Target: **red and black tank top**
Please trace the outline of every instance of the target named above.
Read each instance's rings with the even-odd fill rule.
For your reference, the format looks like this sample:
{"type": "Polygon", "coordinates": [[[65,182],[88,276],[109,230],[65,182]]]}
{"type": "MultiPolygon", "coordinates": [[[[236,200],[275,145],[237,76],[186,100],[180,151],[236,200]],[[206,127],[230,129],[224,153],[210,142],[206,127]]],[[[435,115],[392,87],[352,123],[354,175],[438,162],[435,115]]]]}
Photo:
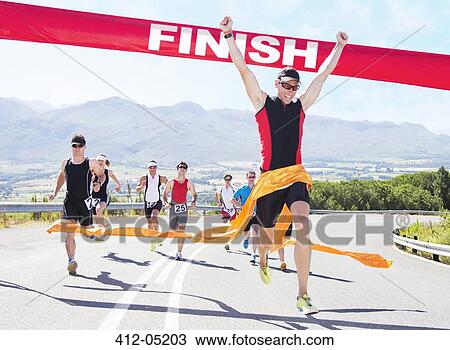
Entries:
{"type": "Polygon", "coordinates": [[[302,163],[302,155],[301,151],[303,131],[303,126],[305,118],[301,103],[299,99],[285,106],[278,97],[271,97],[267,96],[264,106],[256,115],[256,120],[258,127],[260,138],[261,146],[262,164],[261,168],[263,171],[272,170],[302,163]]]}

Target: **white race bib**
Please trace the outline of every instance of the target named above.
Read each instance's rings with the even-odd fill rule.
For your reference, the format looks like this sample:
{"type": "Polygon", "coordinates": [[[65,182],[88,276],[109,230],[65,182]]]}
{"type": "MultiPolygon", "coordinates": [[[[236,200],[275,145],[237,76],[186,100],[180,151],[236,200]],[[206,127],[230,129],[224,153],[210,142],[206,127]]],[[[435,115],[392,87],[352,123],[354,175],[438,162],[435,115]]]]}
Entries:
{"type": "Polygon", "coordinates": [[[174,206],[174,210],[176,214],[179,214],[187,211],[187,204],[185,203],[181,204],[175,204],[174,206]]]}
{"type": "Polygon", "coordinates": [[[234,207],[230,208],[223,207],[223,210],[227,212],[228,213],[231,218],[235,213],[236,212],[234,207]]]}
{"type": "Polygon", "coordinates": [[[156,206],[158,202],[147,202],[146,205],[147,208],[154,208],[156,206]]]}
{"type": "Polygon", "coordinates": [[[92,210],[93,208],[97,207],[100,202],[100,198],[94,198],[91,196],[90,196],[84,200],[86,206],[88,210],[92,210]]]}

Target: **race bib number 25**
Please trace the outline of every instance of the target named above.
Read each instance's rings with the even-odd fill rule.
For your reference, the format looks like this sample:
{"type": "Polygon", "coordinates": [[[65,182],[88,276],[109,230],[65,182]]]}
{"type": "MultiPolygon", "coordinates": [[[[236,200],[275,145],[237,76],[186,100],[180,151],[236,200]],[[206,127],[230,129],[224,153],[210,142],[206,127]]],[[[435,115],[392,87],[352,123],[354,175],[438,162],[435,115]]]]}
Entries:
{"type": "Polygon", "coordinates": [[[174,206],[174,210],[176,214],[179,214],[187,211],[187,204],[185,203],[181,204],[175,204],[174,206]]]}

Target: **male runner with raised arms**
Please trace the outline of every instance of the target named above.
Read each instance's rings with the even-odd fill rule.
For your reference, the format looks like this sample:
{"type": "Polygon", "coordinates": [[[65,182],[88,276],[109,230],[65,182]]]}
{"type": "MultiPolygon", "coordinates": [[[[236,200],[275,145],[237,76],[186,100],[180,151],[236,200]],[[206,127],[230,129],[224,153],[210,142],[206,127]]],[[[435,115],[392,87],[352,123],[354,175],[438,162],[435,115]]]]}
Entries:
{"type": "MultiPolygon", "coordinates": [[[[195,209],[197,197],[197,194],[193,183],[186,178],[186,174],[188,167],[187,162],[181,161],[177,166],[177,178],[169,181],[164,189],[163,198],[164,202],[167,203],[170,208],[169,213],[169,228],[172,230],[184,231],[188,218],[187,192],[190,192],[193,198],[191,205],[191,208],[195,209]],[[171,195],[170,203],[168,198],[169,192],[171,195]]],[[[178,242],[178,251],[176,254],[176,260],[182,260],[182,250],[185,239],[179,237],[178,242]]]]}
{"type": "MultiPolygon", "coordinates": [[[[93,191],[98,192],[101,186],[100,182],[92,183],[93,172],[100,179],[104,179],[104,173],[97,160],[87,158],[85,155],[86,141],[83,135],[76,135],[71,139],[72,153],[72,157],[62,161],[60,171],[54,192],[48,196],[50,201],[54,199],[67,180],[67,187],[63,210],[62,221],[67,221],[71,223],[79,222],[80,226],[87,228],[91,227],[93,223],[92,211],[97,203],[92,196],[93,191]]],[[[68,257],[68,264],[67,268],[70,274],[75,274],[78,265],[75,259],[76,242],[74,237],[76,233],[66,233],[65,244],[68,257]]]]}
{"type": "MultiPolygon", "coordinates": [[[[325,81],[335,68],[343,50],[348,41],[348,35],[340,31],[336,34],[337,44],[327,58],[320,67],[317,74],[303,93],[297,99],[296,94],[300,84],[299,73],[294,69],[288,66],[278,73],[275,82],[277,96],[271,97],[261,89],[255,75],[248,67],[233,37],[232,28],[233,22],[231,17],[224,17],[220,23],[220,27],[229,47],[231,59],[238,70],[244,83],[247,94],[256,111],[256,120],[261,142],[262,164],[261,168],[263,172],[286,167],[302,163],[301,146],[305,116],[305,112],[311,107],[318,97],[325,81]]],[[[297,269],[298,285],[297,308],[306,314],[317,312],[317,308],[312,305],[311,299],[308,295],[307,287],[311,256],[311,243],[309,237],[309,213],[310,209],[308,189],[305,183],[297,182],[288,187],[269,194],[257,200],[257,217],[261,227],[259,252],[260,260],[260,276],[264,283],[269,284],[271,280],[271,274],[267,262],[266,255],[274,236],[274,228],[276,220],[285,203],[293,214],[293,227],[296,234],[296,242],[294,256],[297,269]]]]}

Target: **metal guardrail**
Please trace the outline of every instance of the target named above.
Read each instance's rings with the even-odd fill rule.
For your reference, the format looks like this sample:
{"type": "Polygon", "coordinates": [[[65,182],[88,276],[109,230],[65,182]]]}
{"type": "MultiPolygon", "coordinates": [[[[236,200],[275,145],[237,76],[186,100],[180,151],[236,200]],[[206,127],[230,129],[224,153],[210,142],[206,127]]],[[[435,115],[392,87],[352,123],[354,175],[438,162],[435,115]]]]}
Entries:
{"type": "MultiPolygon", "coordinates": [[[[26,213],[49,212],[59,212],[63,210],[62,203],[40,203],[18,202],[0,202],[0,213],[26,213]]],[[[324,210],[320,210],[312,209],[310,214],[382,214],[382,215],[386,214],[397,215],[401,214],[408,215],[427,215],[438,216],[444,214],[443,212],[435,211],[413,210],[380,210],[358,211],[346,211],[324,210]]],[[[123,202],[119,203],[110,203],[107,210],[120,210],[143,209],[143,202],[137,203],[126,203],[123,202]]],[[[199,211],[219,210],[222,208],[215,206],[201,205],[197,205],[196,209],[199,211]]]]}
{"type": "MultiPolygon", "coordinates": [[[[38,203],[16,202],[0,202],[0,213],[30,213],[53,212],[62,212],[63,208],[63,203],[38,203]]],[[[144,209],[144,203],[142,202],[140,203],[110,203],[108,206],[108,210],[131,210],[133,209],[140,210],[144,209]]],[[[220,207],[212,206],[201,205],[197,205],[195,210],[201,211],[216,210],[220,210],[220,207]]]]}
{"type": "Polygon", "coordinates": [[[424,215],[439,216],[444,214],[444,212],[436,211],[414,210],[378,210],[356,211],[344,211],[328,210],[324,210],[312,209],[310,214],[378,214],[383,215],[387,214],[394,215],[424,215]]]}
{"type": "MultiPolygon", "coordinates": [[[[0,202],[0,213],[27,213],[50,212],[62,212],[63,208],[63,203],[39,203],[17,202],[0,202]]],[[[419,250],[433,254],[433,260],[439,261],[439,256],[443,256],[450,257],[450,246],[419,241],[404,237],[399,236],[397,230],[394,230],[393,237],[393,241],[397,244],[412,248],[415,253],[419,250]]],[[[443,212],[435,211],[411,210],[384,210],[362,211],[344,211],[322,210],[311,210],[311,214],[317,214],[321,215],[332,214],[374,214],[407,215],[427,215],[438,216],[444,214],[443,212]]],[[[139,203],[109,203],[108,210],[130,210],[135,209],[139,210],[143,209],[143,202],[139,203]]],[[[197,205],[196,211],[217,211],[222,208],[215,206],[197,205]]]]}
{"type": "Polygon", "coordinates": [[[450,257],[450,245],[446,245],[430,243],[416,240],[404,237],[394,234],[393,239],[395,243],[400,245],[409,247],[416,251],[418,250],[430,253],[434,255],[450,257]]]}

